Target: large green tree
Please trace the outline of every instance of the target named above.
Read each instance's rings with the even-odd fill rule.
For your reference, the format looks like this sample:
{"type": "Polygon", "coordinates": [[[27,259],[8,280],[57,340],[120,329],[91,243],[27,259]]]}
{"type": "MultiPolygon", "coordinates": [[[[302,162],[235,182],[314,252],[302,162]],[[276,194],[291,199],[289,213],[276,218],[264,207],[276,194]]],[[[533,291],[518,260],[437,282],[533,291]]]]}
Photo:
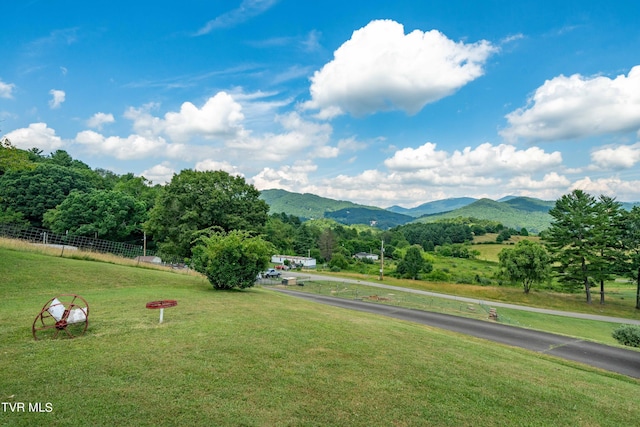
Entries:
{"type": "Polygon", "coordinates": [[[162,189],[150,214],[150,218],[145,225],[146,231],[152,235],[163,254],[187,258],[191,257],[191,249],[196,238],[210,229],[227,231],[236,230],[245,230],[253,232],[262,232],[268,217],[269,206],[259,198],[260,192],[254,187],[246,183],[244,178],[231,175],[223,171],[204,171],[184,170],[172,177],[172,181],[162,189]]]}
{"type": "Polygon", "coordinates": [[[275,249],[272,244],[259,237],[252,236],[248,231],[235,230],[228,233],[222,232],[215,232],[208,236],[202,236],[193,248],[192,261],[193,268],[206,276],[214,288],[218,290],[238,288],[242,289],[253,286],[259,273],[265,270],[275,249]]]}
{"type": "Polygon", "coordinates": [[[142,233],[142,224],[147,220],[147,211],[145,203],[131,196],[118,191],[102,190],[94,190],[89,192],[72,191],[60,205],[44,214],[44,225],[50,228],[54,232],[62,234],[68,231],[71,235],[96,236],[102,239],[116,241],[127,241],[140,240],[142,233]]]}
{"type": "Polygon", "coordinates": [[[640,309],[640,206],[635,206],[629,211],[623,211],[622,217],[622,221],[624,225],[622,243],[623,241],[624,252],[627,256],[624,265],[624,274],[636,281],[636,309],[640,309]]]}
{"type": "Polygon", "coordinates": [[[542,283],[550,277],[551,270],[550,265],[551,261],[549,255],[542,245],[533,242],[529,240],[522,240],[516,244],[513,249],[504,249],[498,254],[499,258],[499,264],[501,271],[510,281],[522,283],[523,287],[524,293],[528,294],[533,284],[542,283]]]}
{"type": "Polygon", "coordinates": [[[594,244],[594,228],[596,224],[597,212],[596,199],[582,190],[574,190],[573,192],[558,199],[549,213],[553,218],[553,222],[545,234],[545,240],[546,246],[556,263],[560,281],[569,289],[584,288],[587,303],[591,303],[591,295],[592,277],[595,273],[593,263],[597,255],[597,248],[594,244]]]}
{"type": "Polygon", "coordinates": [[[88,179],[87,175],[75,169],[50,163],[38,163],[34,170],[11,170],[0,177],[0,209],[13,211],[21,213],[25,219],[29,221],[32,226],[41,227],[44,213],[62,203],[72,190],[87,192],[94,187],[92,182],[88,179]]]}
{"type": "Polygon", "coordinates": [[[615,274],[621,273],[620,266],[624,264],[624,259],[626,255],[623,250],[623,232],[624,228],[622,207],[621,203],[615,201],[615,199],[607,196],[601,195],[596,204],[595,221],[593,229],[593,245],[596,252],[592,262],[591,270],[595,281],[600,285],[600,304],[605,304],[605,281],[611,280],[615,274]]]}
{"type": "Polygon", "coordinates": [[[17,148],[11,144],[11,142],[6,138],[0,140],[0,175],[2,175],[8,171],[12,170],[14,171],[27,170],[31,170],[35,168],[35,164],[30,159],[28,152],[17,148]]]}

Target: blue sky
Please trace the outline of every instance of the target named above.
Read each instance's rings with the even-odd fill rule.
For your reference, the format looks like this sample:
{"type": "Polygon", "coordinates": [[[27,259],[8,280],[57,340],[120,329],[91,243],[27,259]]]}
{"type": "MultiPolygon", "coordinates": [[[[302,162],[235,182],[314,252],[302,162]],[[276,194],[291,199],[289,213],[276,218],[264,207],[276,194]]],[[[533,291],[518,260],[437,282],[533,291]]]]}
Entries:
{"type": "Polygon", "coordinates": [[[241,175],[259,189],[279,188],[383,207],[396,204],[407,207],[438,199],[464,196],[498,198],[512,194],[552,200],[576,188],[617,197],[621,201],[640,201],[640,1],[602,1],[335,1],[251,0],[159,2],[112,1],[108,3],[27,0],[2,5],[3,26],[0,38],[0,133],[21,149],[40,148],[45,155],[60,148],[92,167],[144,176],[154,183],[165,183],[182,169],[222,170],[241,175]]]}

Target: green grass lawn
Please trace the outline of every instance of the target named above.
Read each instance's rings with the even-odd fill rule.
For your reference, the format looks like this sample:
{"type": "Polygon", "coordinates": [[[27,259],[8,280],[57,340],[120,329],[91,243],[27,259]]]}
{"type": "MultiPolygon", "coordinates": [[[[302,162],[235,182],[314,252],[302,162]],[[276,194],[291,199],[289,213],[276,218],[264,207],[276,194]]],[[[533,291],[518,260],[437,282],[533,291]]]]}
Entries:
{"type": "Polygon", "coordinates": [[[100,262],[63,258],[0,248],[0,402],[51,403],[52,412],[40,413],[0,411],[0,426],[65,425],[118,426],[239,426],[303,425],[308,426],[414,426],[432,425],[475,426],[484,424],[542,426],[608,426],[635,425],[640,416],[637,400],[640,381],[551,357],[407,322],[311,303],[259,288],[234,292],[215,291],[202,277],[100,262]],[[85,335],[76,339],[33,341],[30,325],[44,303],[58,293],[78,293],[90,303],[89,327],[85,335]],[[158,323],[158,311],[145,309],[146,302],[161,299],[178,299],[178,306],[165,310],[163,325],[158,323]]]}

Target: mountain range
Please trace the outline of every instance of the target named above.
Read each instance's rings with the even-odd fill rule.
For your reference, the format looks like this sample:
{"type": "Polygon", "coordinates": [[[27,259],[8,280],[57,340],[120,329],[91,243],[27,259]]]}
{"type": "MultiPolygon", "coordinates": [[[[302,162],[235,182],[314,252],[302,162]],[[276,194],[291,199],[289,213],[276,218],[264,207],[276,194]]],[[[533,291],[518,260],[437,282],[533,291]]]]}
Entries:
{"type": "MultiPolygon", "coordinates": [[[[386,209],[322,197],[308,193],[302,194],[279,190],[262,190],[260,198],[270,205],[270,213],[284,213],[297,216],[304,220],[311,219],[329,218],[346,225],[359,224],[367,224],[382,229],[386,229],[411,222],[432,222],[443,219],[462,217],[469,217],[497,221],[508,227],[517,229],[526,228],[529,232],[537,233],[549,227],[553,219],[548,212],[555,205],[555,201],[546,201],[529,197],[507,196],[496,201],[489,199],[476,199],[468,197],[443,199],[422,204],[413,208],[405,208],[398,206],[392,206],[386,209]]],[[[623,203],[623,208],[628,210],[639,203],[623,203]]]]}

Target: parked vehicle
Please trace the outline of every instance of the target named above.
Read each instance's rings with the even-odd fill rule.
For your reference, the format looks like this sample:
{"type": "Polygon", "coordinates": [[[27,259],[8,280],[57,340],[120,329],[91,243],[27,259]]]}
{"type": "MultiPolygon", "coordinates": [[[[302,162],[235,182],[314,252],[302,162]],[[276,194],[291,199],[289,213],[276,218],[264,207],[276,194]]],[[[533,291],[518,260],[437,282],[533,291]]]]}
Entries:
{"type": "Polygon", "coordinates": [[[281,275],[281,273],[273,268],[266,271],[263,276],[266,278],[279,278],[281,275]]]}

